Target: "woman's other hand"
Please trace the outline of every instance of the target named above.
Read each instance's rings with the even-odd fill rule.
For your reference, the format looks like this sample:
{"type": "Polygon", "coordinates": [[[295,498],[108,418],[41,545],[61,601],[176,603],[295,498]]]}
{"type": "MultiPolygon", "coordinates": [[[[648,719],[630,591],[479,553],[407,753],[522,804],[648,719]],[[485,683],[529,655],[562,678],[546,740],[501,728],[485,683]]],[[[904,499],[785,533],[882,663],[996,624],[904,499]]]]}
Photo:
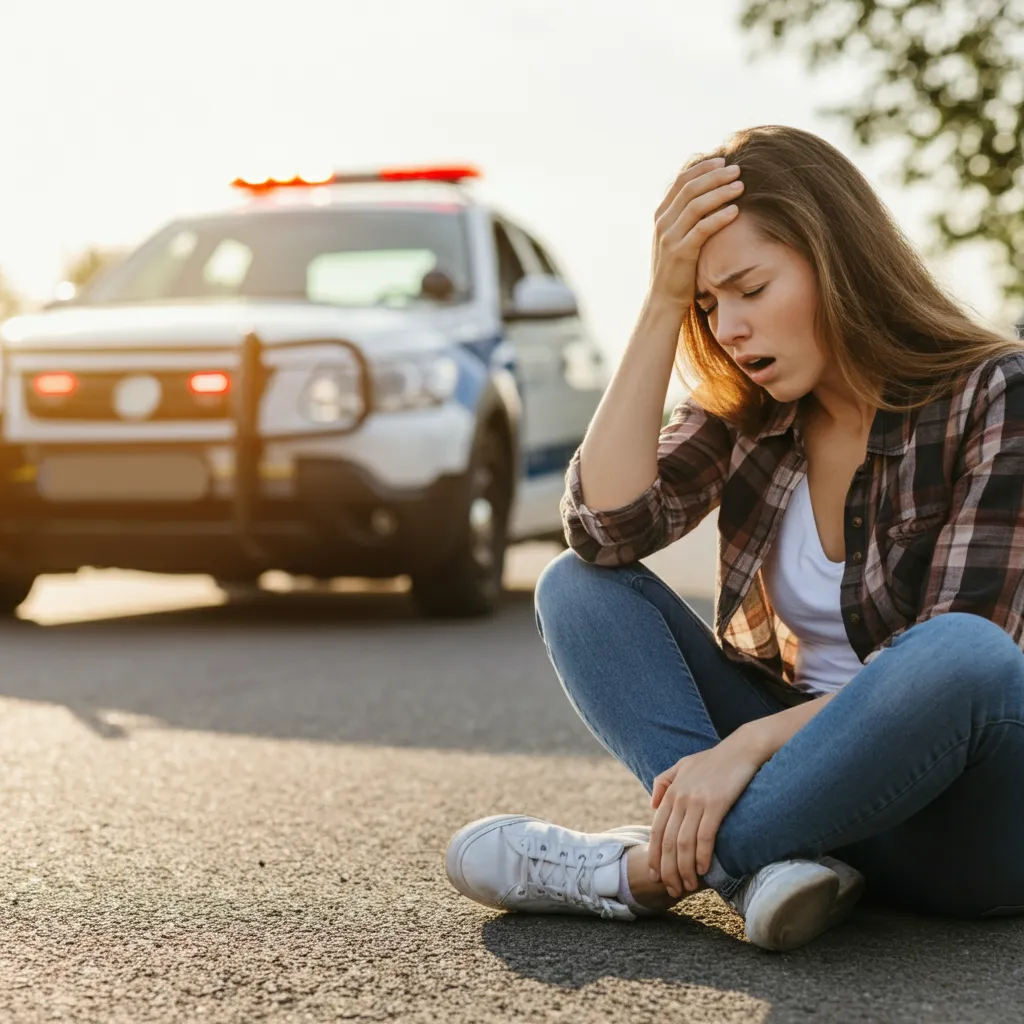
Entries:
{"type": "Polygon", "coordinates": [[[681,173],[668,191],[655,216],[656,226],[653,250],[650,298],[668,303],[681,310],[688,308],[694,300],[697,259],[701,247],[708,238],[731,222],[737,214],[737,207],[724,205],[735,200],[743,190],[739,166],[726,166],[723,158],[714,158],[697,164],[681,173]]]}
{"type": "Polygon", "coordinates": [[[698,887],[698,874],[705,874],[709,868],[718,829],[727,814],[766,759],[755,745],[735,733],[711,749],[685,757],[655,778],[652,793],[652,805],[656,810],[648,852],[652,879],[661,881],[676,899],[698,887]]]}

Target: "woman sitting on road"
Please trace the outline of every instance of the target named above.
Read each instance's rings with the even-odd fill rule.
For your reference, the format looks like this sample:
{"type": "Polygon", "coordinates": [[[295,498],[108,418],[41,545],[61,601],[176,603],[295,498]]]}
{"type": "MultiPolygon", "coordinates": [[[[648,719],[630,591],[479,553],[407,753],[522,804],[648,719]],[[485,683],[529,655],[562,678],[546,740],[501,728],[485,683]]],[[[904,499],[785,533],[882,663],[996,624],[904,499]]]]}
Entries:
{"type": "Polygon", "coordinates": [[[795,948],[844,918],[865,888],[885,901],[922,911],[977,916],[1024,912],[1024,512],[1024,346],[973,323],[938,287],[862,176],[838,151],[809,133],[768,126],[747,131],[681,173],[657,212],[652,280],[639,324],[568,473],[563,512],[571,549],[546,568],[535,595],[540,631],[569,699],[594,734],[652,793],[653,823],[587,835],[519,814],[487,818],[460,829],[447,850],[448,877],[462,894],[489,906],[516,911],[589,913],[626,920],[665,910],[687,894],[711,886],[743,917],[749,941],[768,949],[795,948]],[[718,507],[720,566],[714,633],[640,560],[680,538],[718,507]],[[698,385],[658,433],[676,348],[698,385]]]}

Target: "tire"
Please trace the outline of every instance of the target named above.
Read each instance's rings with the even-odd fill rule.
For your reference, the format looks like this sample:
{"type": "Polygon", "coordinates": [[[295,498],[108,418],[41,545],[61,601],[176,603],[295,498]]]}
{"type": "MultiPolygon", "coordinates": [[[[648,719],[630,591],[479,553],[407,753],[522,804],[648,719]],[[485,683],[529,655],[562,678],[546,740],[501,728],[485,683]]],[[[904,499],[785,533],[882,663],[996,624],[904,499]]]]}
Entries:
{"type": "Polygon", "coordinates": [[[0,617],[12,617],[17,609],[29,595],[36,578],[35,574],[18,573],[0,575],[0,617]]]}
{"type": "Polygon", "coordinates": [[[228,579],[215,577],[215,583],[224,594],[227,604],[246,603],[256,599],[261,596],[263,592],[260,587],[259,578],[239,579],[228,579]]]}
{"type": "Polygon", "coordinates": [[[441,566],[429,573],[414,575],[412,579],[412,598],[422,615],[435,618],[475,617],[492,614],[500,603],[512,489],[511,466],[504,439],[495,430],[488,430],[477,442],[471,462],[468,499],[462,513],[464,525],[451,554],[441,566]]]}

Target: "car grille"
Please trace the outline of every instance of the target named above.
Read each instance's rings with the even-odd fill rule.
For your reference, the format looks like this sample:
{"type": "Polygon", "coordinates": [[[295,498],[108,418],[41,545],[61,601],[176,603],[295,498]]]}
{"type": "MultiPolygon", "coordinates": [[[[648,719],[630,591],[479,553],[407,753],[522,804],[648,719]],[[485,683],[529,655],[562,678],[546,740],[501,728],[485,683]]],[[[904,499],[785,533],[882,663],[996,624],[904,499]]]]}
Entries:
{"type": "MultiPolygon", "coordinates": [[[[118,414],[114,401],[115,388],[119,382],[137,374],[115,373],[75,373],[79,384],[74,392],[67,396],[43,396],[37,393],[30,377],[24,381],[24,392],[27,409],[34,418],[48,420],[120,421],[124,418],[118,414]]],[[[161,395],[158,405],[151,414],[145,417],[146,421],[189,420],[224,420],[231,414],[231,390],[226,394],[194,394],[188,385],[194,371],[172,372],[152,372],[161,385],[161,395]]]]}

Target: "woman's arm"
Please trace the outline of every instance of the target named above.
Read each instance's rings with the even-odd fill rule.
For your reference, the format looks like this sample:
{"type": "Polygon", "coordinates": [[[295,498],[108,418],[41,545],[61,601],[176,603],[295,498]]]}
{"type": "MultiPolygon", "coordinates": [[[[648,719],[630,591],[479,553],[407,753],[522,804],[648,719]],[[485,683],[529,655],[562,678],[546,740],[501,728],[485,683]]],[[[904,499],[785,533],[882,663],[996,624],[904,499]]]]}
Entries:
{"type": "Polygon", "coordinates": [[[629,504],[648,489],[658,475],[657,450],[664,406],[684,311],[675,304],[648,297],[633,335],[588,429],[580,450],[580,481],[584,503],[596,510],[613,510],[629,504]]]}
{"type": "Polygon", "coordinates": [[[702,245],[713,234],[733,221],[738,208],[726,205],[742,191],[738,168],[725,168],[721,157],[697,164],[681,173],[657,210],[649,292],[638,325],[590,425],[580,450],[579,473],[583,502],[593,510],[613,510],[628,505],[647,491],[658,475],[657,444],[680,331],[686,313],[694,300],[697,259],[702,245]]]}
{"type": "Polygon", "coordinates": [[[728,736],[724,742],[741,749],[764,764],[797,732],[818,713],[836,694],[829,694],[762,718],[745,723],[728,736]]]}

